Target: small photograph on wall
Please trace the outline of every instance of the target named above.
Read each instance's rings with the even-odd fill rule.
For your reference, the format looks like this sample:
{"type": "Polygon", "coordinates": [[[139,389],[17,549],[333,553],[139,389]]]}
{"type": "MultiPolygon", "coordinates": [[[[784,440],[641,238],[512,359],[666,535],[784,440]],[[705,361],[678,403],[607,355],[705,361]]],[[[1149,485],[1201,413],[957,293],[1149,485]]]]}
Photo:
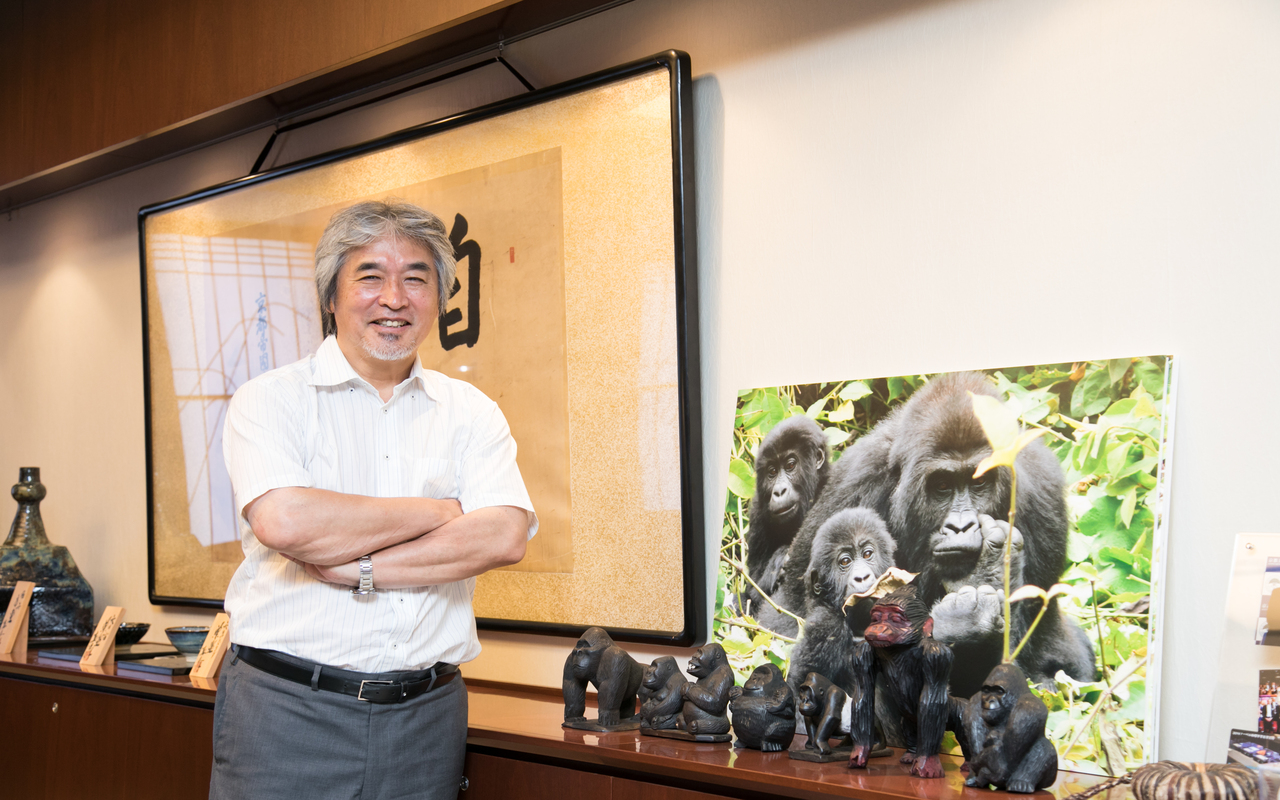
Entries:
{"type": "Polygon", "coordinates": [[[1174,359],[1168,356],[1137,357],[745,389],[737,396],[712,635],[726,648],[740,681],[761,663],[774,662],[795,686],[814,671],[851,690],[850,653],[867,624],[878,578],[891,567],[909,573],[932,616],[934,637],[953,647],[950,694],[970,698],[1004,656],[1004,593],[1028,596],[1012,603],[1009,652],[1050,709],[1046,731],[1065,770],[1117,775],[1152,760],[1159,696],[1159,594],[1167,527],[1168,474],[1174,406],[1174,359]],[[1002,437],[990,433],[1003,424],[1006,437],[1023,445],[1011,463],[976,475],[1002,437]]]}
{"type": "Polygon", "coordinates": [[[1262,733],[1280,734],[1280,670],[1260,670],[1259,676],[1258,707],[1258,731],[1262,733]]]}

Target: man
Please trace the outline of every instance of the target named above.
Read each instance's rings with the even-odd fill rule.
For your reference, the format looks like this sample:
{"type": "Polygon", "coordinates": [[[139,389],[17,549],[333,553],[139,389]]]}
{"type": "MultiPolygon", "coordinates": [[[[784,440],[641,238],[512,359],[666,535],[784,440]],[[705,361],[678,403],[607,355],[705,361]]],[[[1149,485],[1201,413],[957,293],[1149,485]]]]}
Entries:
{"type": "Polygon", "coordinates": [[[470,603],[476,574],[520,560],[538,524],[515,462],[516,447],[500,409],[473,386],[421,368],[416,352],[444,307],[456,271],[446,230],[438,217],[410,204],[366,202],[335,213],[316,248],[316,277],[325,340],[313,356],[248,381],[233,396],[224,427],[224,451],[233,486],[245,556],[225,596],[234,646],[223,667],[215,709],[212,798],[278,798],[301,792],[311,798],[455,798],[461,776],[466,730],[466,692],[455,667],[480,652],[470,603]]]}

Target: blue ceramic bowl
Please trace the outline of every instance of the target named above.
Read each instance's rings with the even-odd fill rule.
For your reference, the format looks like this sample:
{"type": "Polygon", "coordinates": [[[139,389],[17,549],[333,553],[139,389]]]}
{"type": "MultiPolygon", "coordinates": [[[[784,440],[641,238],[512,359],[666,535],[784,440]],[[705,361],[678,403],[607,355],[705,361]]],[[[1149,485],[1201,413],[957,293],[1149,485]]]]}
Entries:
{"type": "Polygon", "coordinates": [[[125,622],[120,625],[116,633],[115,640],[115,644],[119,646],[137,644],[150,628],[150,623],[140,622],[125,622]]]}
{"type": "Polygon", "coordinates": [[[173,646],[190,660],[194,660],[198,654],[210,629],[206,626],[180,626],[166,628],[165,632],[173,646]]]}

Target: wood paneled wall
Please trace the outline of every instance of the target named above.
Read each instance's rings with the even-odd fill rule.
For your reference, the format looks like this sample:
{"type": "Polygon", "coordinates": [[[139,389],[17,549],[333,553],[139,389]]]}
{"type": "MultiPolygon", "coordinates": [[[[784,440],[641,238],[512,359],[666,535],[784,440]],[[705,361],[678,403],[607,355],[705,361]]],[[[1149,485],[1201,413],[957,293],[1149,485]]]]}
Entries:
{"type": "Polygon", "coordinates": [[[245,100],[370,57],[388,49],[517,4],[519,0],[0,0],[0,187],[54,169],[148,135],[194,120],[245,100]]]}

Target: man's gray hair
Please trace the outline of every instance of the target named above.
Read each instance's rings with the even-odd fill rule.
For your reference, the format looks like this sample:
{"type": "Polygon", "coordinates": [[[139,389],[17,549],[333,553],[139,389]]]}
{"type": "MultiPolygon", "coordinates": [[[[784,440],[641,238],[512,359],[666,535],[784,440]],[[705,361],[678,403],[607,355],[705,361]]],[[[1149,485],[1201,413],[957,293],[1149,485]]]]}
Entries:
{"type": "Polygon", "coordinates": [[[455,279],[456,265],[445,224],[434,214],[411,203],[390,199],[386,202],[367,201],[340,210],[332,216],[315,250],[315,282],[319,298],[323,335],[327,337],[336,333],[334,314],[329,310],[336,297],[338,273],[351,252],[381,240],[390,238],[411,241],[425,248],[433,255],[439,292],[438,312],[443,315],[455,279]]]}

